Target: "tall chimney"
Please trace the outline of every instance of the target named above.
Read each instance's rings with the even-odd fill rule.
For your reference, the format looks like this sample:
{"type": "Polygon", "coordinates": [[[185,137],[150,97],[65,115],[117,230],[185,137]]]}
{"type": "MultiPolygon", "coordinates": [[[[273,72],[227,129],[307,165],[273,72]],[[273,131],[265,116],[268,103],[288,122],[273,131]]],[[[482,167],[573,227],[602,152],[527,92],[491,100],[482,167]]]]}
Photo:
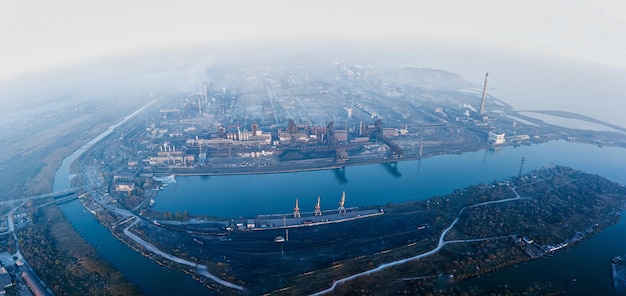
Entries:
{"type": "Polygon", "coordinates": [[[484,109],[486,94],[487,85],[488,81],[488,73],[486,73],[485,79],[484,86],[482,94],[482,96],[480,110],[480,114],[484,114],[484,109]]]}

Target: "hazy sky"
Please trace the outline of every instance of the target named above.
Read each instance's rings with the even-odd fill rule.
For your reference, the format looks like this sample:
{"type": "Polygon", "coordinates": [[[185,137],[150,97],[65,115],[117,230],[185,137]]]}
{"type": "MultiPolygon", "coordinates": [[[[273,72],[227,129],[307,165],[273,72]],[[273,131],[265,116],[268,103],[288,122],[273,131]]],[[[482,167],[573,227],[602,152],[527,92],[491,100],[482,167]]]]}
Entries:
{"type": "Polygon", "coordinates": [[[262,41],[339,40],[438,46],[462,46],[509,50],[569,58],[622,67],[626,67],[626,1],[617,0],[587,1],[564,0],[496,1],[487,0],[465,1],[362,1],[317,0],[313,1],[201,1],[142,1],[120,0],[96,1],[72,0],[2,0],[0,6],[0,81],[22,73],[70,65],[107,56],[198,44],[235,45],[262,41]]]}

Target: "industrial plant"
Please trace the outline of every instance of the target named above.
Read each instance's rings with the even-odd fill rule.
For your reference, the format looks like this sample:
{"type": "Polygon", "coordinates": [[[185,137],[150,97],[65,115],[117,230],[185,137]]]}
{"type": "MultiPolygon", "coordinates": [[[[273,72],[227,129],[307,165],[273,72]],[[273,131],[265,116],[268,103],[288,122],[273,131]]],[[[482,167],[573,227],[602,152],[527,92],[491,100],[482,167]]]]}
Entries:
{"type": "Polygon", "coordinates": [[[133,190],[125,182],[133,178],[169,175],[201,175],[279,172],[340,167],[358,164],[420,159],[434,155],[545,141],[564,137],[540,120],[516,112],[507,104],[487,94],[487,74],[481,91],[458,75],[440,70],[408,68],[381,68],[359,65],[338,65],[307,67],[286,65],[274,67],[250,66],[215,73],[192,93],[178,95],[168,100],[158,102],[143,118],[140,124],[126,127],[118,141],[108,154],[117,154],[116,162],[123,161],[125,165],[112,168],[121,183],[114,185],[117,191],[133,190]]]}
{"type": "MultiPolygon", "coordinates": [[[[522,158],[517,179],[486,185],[477,185],[441,198],[396,204],[391,201],[374,204],[361,201],[365,194],[357,184],[346,190],[346,166],[381,164],[392,178],[401,178],[398,162],[418,159],[417,174],[422,160],[436,155],[457,154],[482,150],[496,152],[507,146],[531,145],[557,139],[598,145],[626,146],[626,138],[615,134],[626,130],[605,124],[614,131],[593,132],[554,125],[538,118],[556,114],[548,112],[520,112],[488,93],[488,73],[482,86],[467,82],[459,75],[441,70],[389,67],[337,62],[311,65],[278,64],[274,66],[252,65],[208,69],[193,89],[172,94],[156,94],[149,103],[80,149],[85,153],[74,163],[76,174],[67,190],[22,199],[21,207],[36,199],[42,206],[79,198],[87,210],[119,240],[158,264],[187,273],[207,287],[223,294],[309,293],[328,286],[333,279],[344,281],[377,272],[379,268],[412,262],[435,254],[448,244],[484,241],[491,232],[462,237],[458,231],[452,233],[453,239],[445,238],[463,210],[495,203],[523,200],[515,186],[536,186],[536,182],[522,172],[526,158],[522,158]],[[280,196],[280,202],[265,203],[262,210],[246,204],[258,198],[234,194],[237,184],[209,198],[228,200],[222,208],[253,208],[253,214],[206,214],[164,207],[166,194],[179,188],[180,176],[202,176],[203,181],[213,176],[267,174],[330,170],[340,185],[332,191],[294,190],[280,196]]],[[[541,249],[510,232],[493,238],[489,245],[490,264],[480,265],[487,268],[553,252],[568,245],[552,240],[543,244],[541,249]],[[514,259],[501,254],[493,260],[502,249],[514,259]]],[[[28,219],[13,223],[8,219],[6,225],[23,228],[30,223],[28,219]]],[[[462,275],[481,274],[466,263],[462,275]]],[[[298,188],[309,181],[290,181],[289,188],[298,188]]],[[[564,114],[575,119],[590,120],[573,114],[564,114]]],[[[194,206],[205,201],[188,199],[194,206]]],[[[540,240],[535,232],[526,236],[540,240]]],[[[526,215],[535,215],[537,205],[526,215]]],[[[491,84],[497,84],[497,76],[493,75],[491,84]]],[[[463,245],[470,251],[474,245],[463,245]]]]}

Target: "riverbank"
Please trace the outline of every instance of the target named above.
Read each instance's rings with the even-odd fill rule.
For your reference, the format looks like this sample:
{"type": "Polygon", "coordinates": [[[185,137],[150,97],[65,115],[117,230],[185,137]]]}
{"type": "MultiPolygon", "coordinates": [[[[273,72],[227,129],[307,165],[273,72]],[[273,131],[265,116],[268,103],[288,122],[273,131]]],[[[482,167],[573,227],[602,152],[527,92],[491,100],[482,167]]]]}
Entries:
{"type": "MultiPolygon", "coordinates": [[[[206,265],[210,272],[238,283],[251,293],[279,292],[294,293],[311,293],[331,280],[345,278],[339,293],[350,291],[360,285],[361,278],[368,278],[372,264],[386,267],[375,270],[377,277],[397,276],[398,268],[404,278],[431,278],[436,282],[436,274],[453,274],[456,280],[478,275],[530,259],[519,242],[524,237],[530,237],[545,246],[559,244],[562,237],[572,237],[579,232],[587,233],[578,242],[591,236],[616,220],[619,216],[604,220],[614,206],[622,206],[596,194],[589,186],[603,186],[600,190],[606,193],[624,189],[600,177],[559,167],[504,182],[476,185],[443,197],[435,197],[426,201],[385,206],[385,215],[328,225],[295,228],[289,231],[290,239],[288,243],[276,244],[273,237],[281,233],[270,230],[259,232],[234,232],[226,236],[194,235],[202,226],[196,221],[188,226],[178,223],[176,231],[160,228],[148,222],[137,223],[133,230],[135,235],[141,235],[141,239],[162,250],[173,250],[173,256],[206,265]],[[590,198],[600,202],[594,212],[587,212],[583,217],[565,212],[556,213],[544,211],[557,206],[575,211],[585,208],[590,198]],[[566,208],[559,205],[565,200],[553,197],[571,197],[575,202],[566,208]],[[264,267],[259,270],[246,268],[251,262],[264,267]],[[287,259],[295,256],[302,259],[302,266],[287,259]],[[521,211],[514,215],[510,213],[512,203],[521,211]],[[278,269],[282,278],[290,278],[286,282],[275,277],[278,269]],[[382,248],[376,241],[382,238],[386,241],[382,248]],[[514,220],[500,222],[501,217],[509,217],[514,220]],[[329,240],[330,233],[342,239],[329,240]],[[471,222],[474,216],[481,217],[479,222],[471,222]],[[551,217],[561,223],[555,223],[545,217],[551,217]],[[425,262],[415,265],[415,258],[425,262]],[[590,225],[594,225],[591,232],[586,231],[590,225]],[[534,223],[520,223],[520,221],[534,221],[534,223]],[[349,234],[358,228],[358,234],[349,234]],[[552,193],[545,197],[541,192],[552,193]],[[264,260],[260,261],[258,255],[263,255],[264,260]],[[428,237],[435,234],[437,239],[428,237]]],[[[370,293],[384,288],[379,283],[367,285],[370,293]]],[[[436,286],[418,292],[437,291],[442,287],[436,286]]],[[[153,260],[159,256],[145,254],[153,260]]],[[[187,270],[191,275],[197,271],[187,270]]],[[[617,196],[610,196],[617,202],[617,196]]]]}
{"type": "Polygon", "coordinates": [[[594,132],[595,138],[588,135],[584,138],[572,137],[565,133],[522,143],[514,143],[508,142],[497,145],[485,144],[448,150],[442,149],[430,150],[420,156],[418,155],[413,156],[407,155],[397,158],[372,157],[368,156],[364,157],[356,156],[341,164],[337,164],[334,158],[330,158],[284,161],[275,160],[274,164],[269,166],[241,165],[239,161],[231,159],[232,164],[228,166],[213,167],[209,166],[184,167],[176,166],[158,168],[154,167],[147,167],[141,170],[142,175],[166,176],[173,174],[177,176],[230,176],[253,175],[307,172],[326,170],[342,170],[349,167],[355,167],[375,164],[394,165],[401,162],[418,161],[444,155],[456,155],[473,152],[490,150],[496,151],[509,147],[530,146],[539,145],[556,141],[563,140],[573,143],[589,144],[604,147],[626,148],[626,137],[621,135],[611,141],[605,140],[608,136],[601,132],[594,132]]]}
{"type": "MultiPolygon", "coordinates": [[[[262,167],[236,164],[232,166],[214,167],[205,166],[191,167],[180,167],[176,166],[160,168],[147,168],[140,171],[144,174],[159,176],[164,176],[172,174],[179,176],[231,176],[257,174],[266,174],[287,173],[306,172],[324,170],[334,170],[343,169],[347,167],[353,167],[374,164],[391,164],[400,162],[420,160],[426,159],[442,155],[449,155],[460,154],[488,149],[500,149],[506,147],[513,146],[513,144],[493,145],[486,144],[482,146],[471,147],[474,149],[455,149],[451,151],[443,150],[425,153],[421,156],[406,156],[395,158],[385,158],[381,156],[373,158],[361,157],[355,157],[341,164],[337,164],[334,158],[311,159],[303,160],[281,161],[274,165],[262,167]]],[[[545,141],[536,141],[525,145],[541,144],[550,141],[546,139],[545,141]]]]}
{"type": "MultiPolygon", "coordinates": [[[[220,265],[217,263],[224,263],[219,261],[214,261],[212,262],[216,264],[216,265],[220,265]]],[[[229,268],[230,265],[228,264],[224,264],[225,268],[229,268]]],[[[195,243],[196,244],[198,244],[192,241],[187,242],[192,245],[195,243]]],[[[418,225],[422,225],[424,223],[420,221],[421,224],[418,225]]],[[[520,159],[516,159],[515,162],[516,162],[520,159]]],[[[393,166],[392,168],[390,164],[390,166],[393,170],[393,166]]],[[[187,243],[184,245],[188,245],[187,243]]],[[[275,252],[275,251],[276,250],[272,251],[275,252]]],[[[372,226],[371,224],[370,227],[372,226]]],[[[308,233],[307,235],[309,235],[308,233]]],[[[385,254],[387,254],[386,252],[385,254]]],[[[224,258],[226,258],[225,256],[224,258]]]]}
{"type": "MultiPolygon", "coordinates": [[[[622,185],[606,183],[603,178],[571,171],[566,173],[567,178],[549,179],[542,180],[553,194],[543,197],[541,193],[544,187],[540,182],[533,182],[531,187],[521,186],[522,197],[515,192],[515,197],[475,204],[462,208],[457,217],[441,234],[437,247],[419,255],[382,264],[375,268],[343,278],[334,282],[330,288],[319,293],[324,294],[328,293],[340,295],[353,291],[369,294],[388,289],[409,294],[442,293],[448,295],[461,295],[469,290],[474,294],[482,294],[487,292],[477,287],[457,286],[451,284],[466,278],[487,274],[499,269],[533,259],[524,252],[524,245],[536,238],[546,246],[555,245],[563,242],[563,234],[568,233],[573,238],[564,240],[572,245],[578,245],[601,232],[605,228],[617,222],[620,218],[621,204],[626,198],[626,191],[622,185]],[[545,199],[556,199],[563,194],[571,194],[571,190],[581,190],[578,196],[571,195],[564,199],[576,200],[569,206],[572,211],[584,210],[590,201],[599,205],[595,200],[600,197],[601,203],[605,205],[604,210],[594,213],[584,219],[576,219],[562,212],[536,214],[541,211],[528,206],[533,203],[550,208],[545,199]],[[487,235],[499,234],[499,231],[510,234],[514,233],[515,239],[509,242],[496,240],[507,238],[502,236],[488,238],[487,235]],[[601,191],[613,187],[601,195],[585,196],[597,189],[601,191]],[[510,220],[496,228],[490,225],[501,223],[504,216],[510,220]],[[471,216],[480,216],[480,222],[471,222],[471,216]],[[388,269],[398,264],[406,264],[404,268],[388,269]],[[484,230],[469,230],[468,227],[482,227],[484,230]],[[533,221],[532,225],[518,223],[521,221],[533,221]],[[445,242],[459,245],[442,247],[445,242]],[[563,189],[575,182],[578,183],[573,188],[563,189]],[[476,236],[485,240],[478,244],[476,236]],[[371,274],[376,273],[376,280],[372,281],[371,274]],[[447,279],[442,282],[442,277],[437,275],[444,275],[447,279]],[[540,230],[545,227],[551,231],[540,230]],[[555,219],[549,222],[546,218],[555,219]],[[603,189],[596,188],[599,184],[603,189]]],[[[535,292],[557,295],[562,293],[552,285],[535,285],[535,292]]],[[[505,287],[500,292],[522,293],[527,287],[505,287]]],[[[545,172],[532,172],[533,177],[545,179],[545,172]]],[[[543,254],[554,252],[554,248],[545,247],[543,254]]],[[[298,281],[304,284],[309,278],[305,278],[298,281]]],[[[317,273],[316,277],[331,276],[317,273]]],[[[336,273],[335,268],[326,271],[336,273]]],[[[446,196],[445,200],[450,199],[454,196],[446,196]]]]}
{"type": "Polygon", "coordinates": [[[87,295],[99,294],[120,295],[140,295],[141,293],[136,286],[132,284],[117,270],[98,256],[94,247],[85,242],[73,228],[56,205],[49,205],[34,211],[33,216],[33,226],[18,230],[21,252],[37,274],[55,294],[65,294],[69,292],[87,295]]]}

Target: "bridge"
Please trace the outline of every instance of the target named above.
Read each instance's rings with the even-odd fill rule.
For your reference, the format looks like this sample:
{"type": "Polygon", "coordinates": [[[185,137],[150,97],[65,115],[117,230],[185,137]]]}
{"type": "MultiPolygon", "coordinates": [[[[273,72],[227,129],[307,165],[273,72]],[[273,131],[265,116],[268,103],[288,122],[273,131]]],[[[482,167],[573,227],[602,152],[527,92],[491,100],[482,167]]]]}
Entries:
{"type": "Polygon", "coordinates": [[[68,195],[57,199],[56,197],[53,201],[48,202],[44,204],[39,205],[35,208],[39,208],[47,206],[53,204],[59,204],[68,201],[78,198],[81,198],[88,194],[84,194],[78,195],[78,193],[72,193],[68,195]]]}
{"type": "Polygon", "coordinates": [[[92,186],[82,186],[78,187],[74,187],[58,191],[47,193],[42,194],[34,196],[31,196],[8,200],[0,201],[0,205],[4,205],[24,202],[30,200],[34,200],[48,198],[53,198],[55,199],[65,197],[76,194],[82,189],[90,188],[92,186]]]}
{"type": "Polygon", "coordinates": [[[10,206],[11,208],[6,215],[9,228],[10,229],[0,234],[3,235],[9,233],[13,233],[16,240],[15,233],[14,234],[15,227],[13,219],[13,215],[15,211],[28,201],[33,200],[48,198],[53,198],[53,200],[44,204],[38,205],[37,208],[44,207],[54,203],[59,203],[71,200],[77,198],[82,198],[85,194],[78,195],[80,189],[88,188],[91,186],[82,186],[80,187],[75,187],[54,192],[47,193],[34,196],[26,197],[5,201],[1,201],[0,205],[10,206]]]}

